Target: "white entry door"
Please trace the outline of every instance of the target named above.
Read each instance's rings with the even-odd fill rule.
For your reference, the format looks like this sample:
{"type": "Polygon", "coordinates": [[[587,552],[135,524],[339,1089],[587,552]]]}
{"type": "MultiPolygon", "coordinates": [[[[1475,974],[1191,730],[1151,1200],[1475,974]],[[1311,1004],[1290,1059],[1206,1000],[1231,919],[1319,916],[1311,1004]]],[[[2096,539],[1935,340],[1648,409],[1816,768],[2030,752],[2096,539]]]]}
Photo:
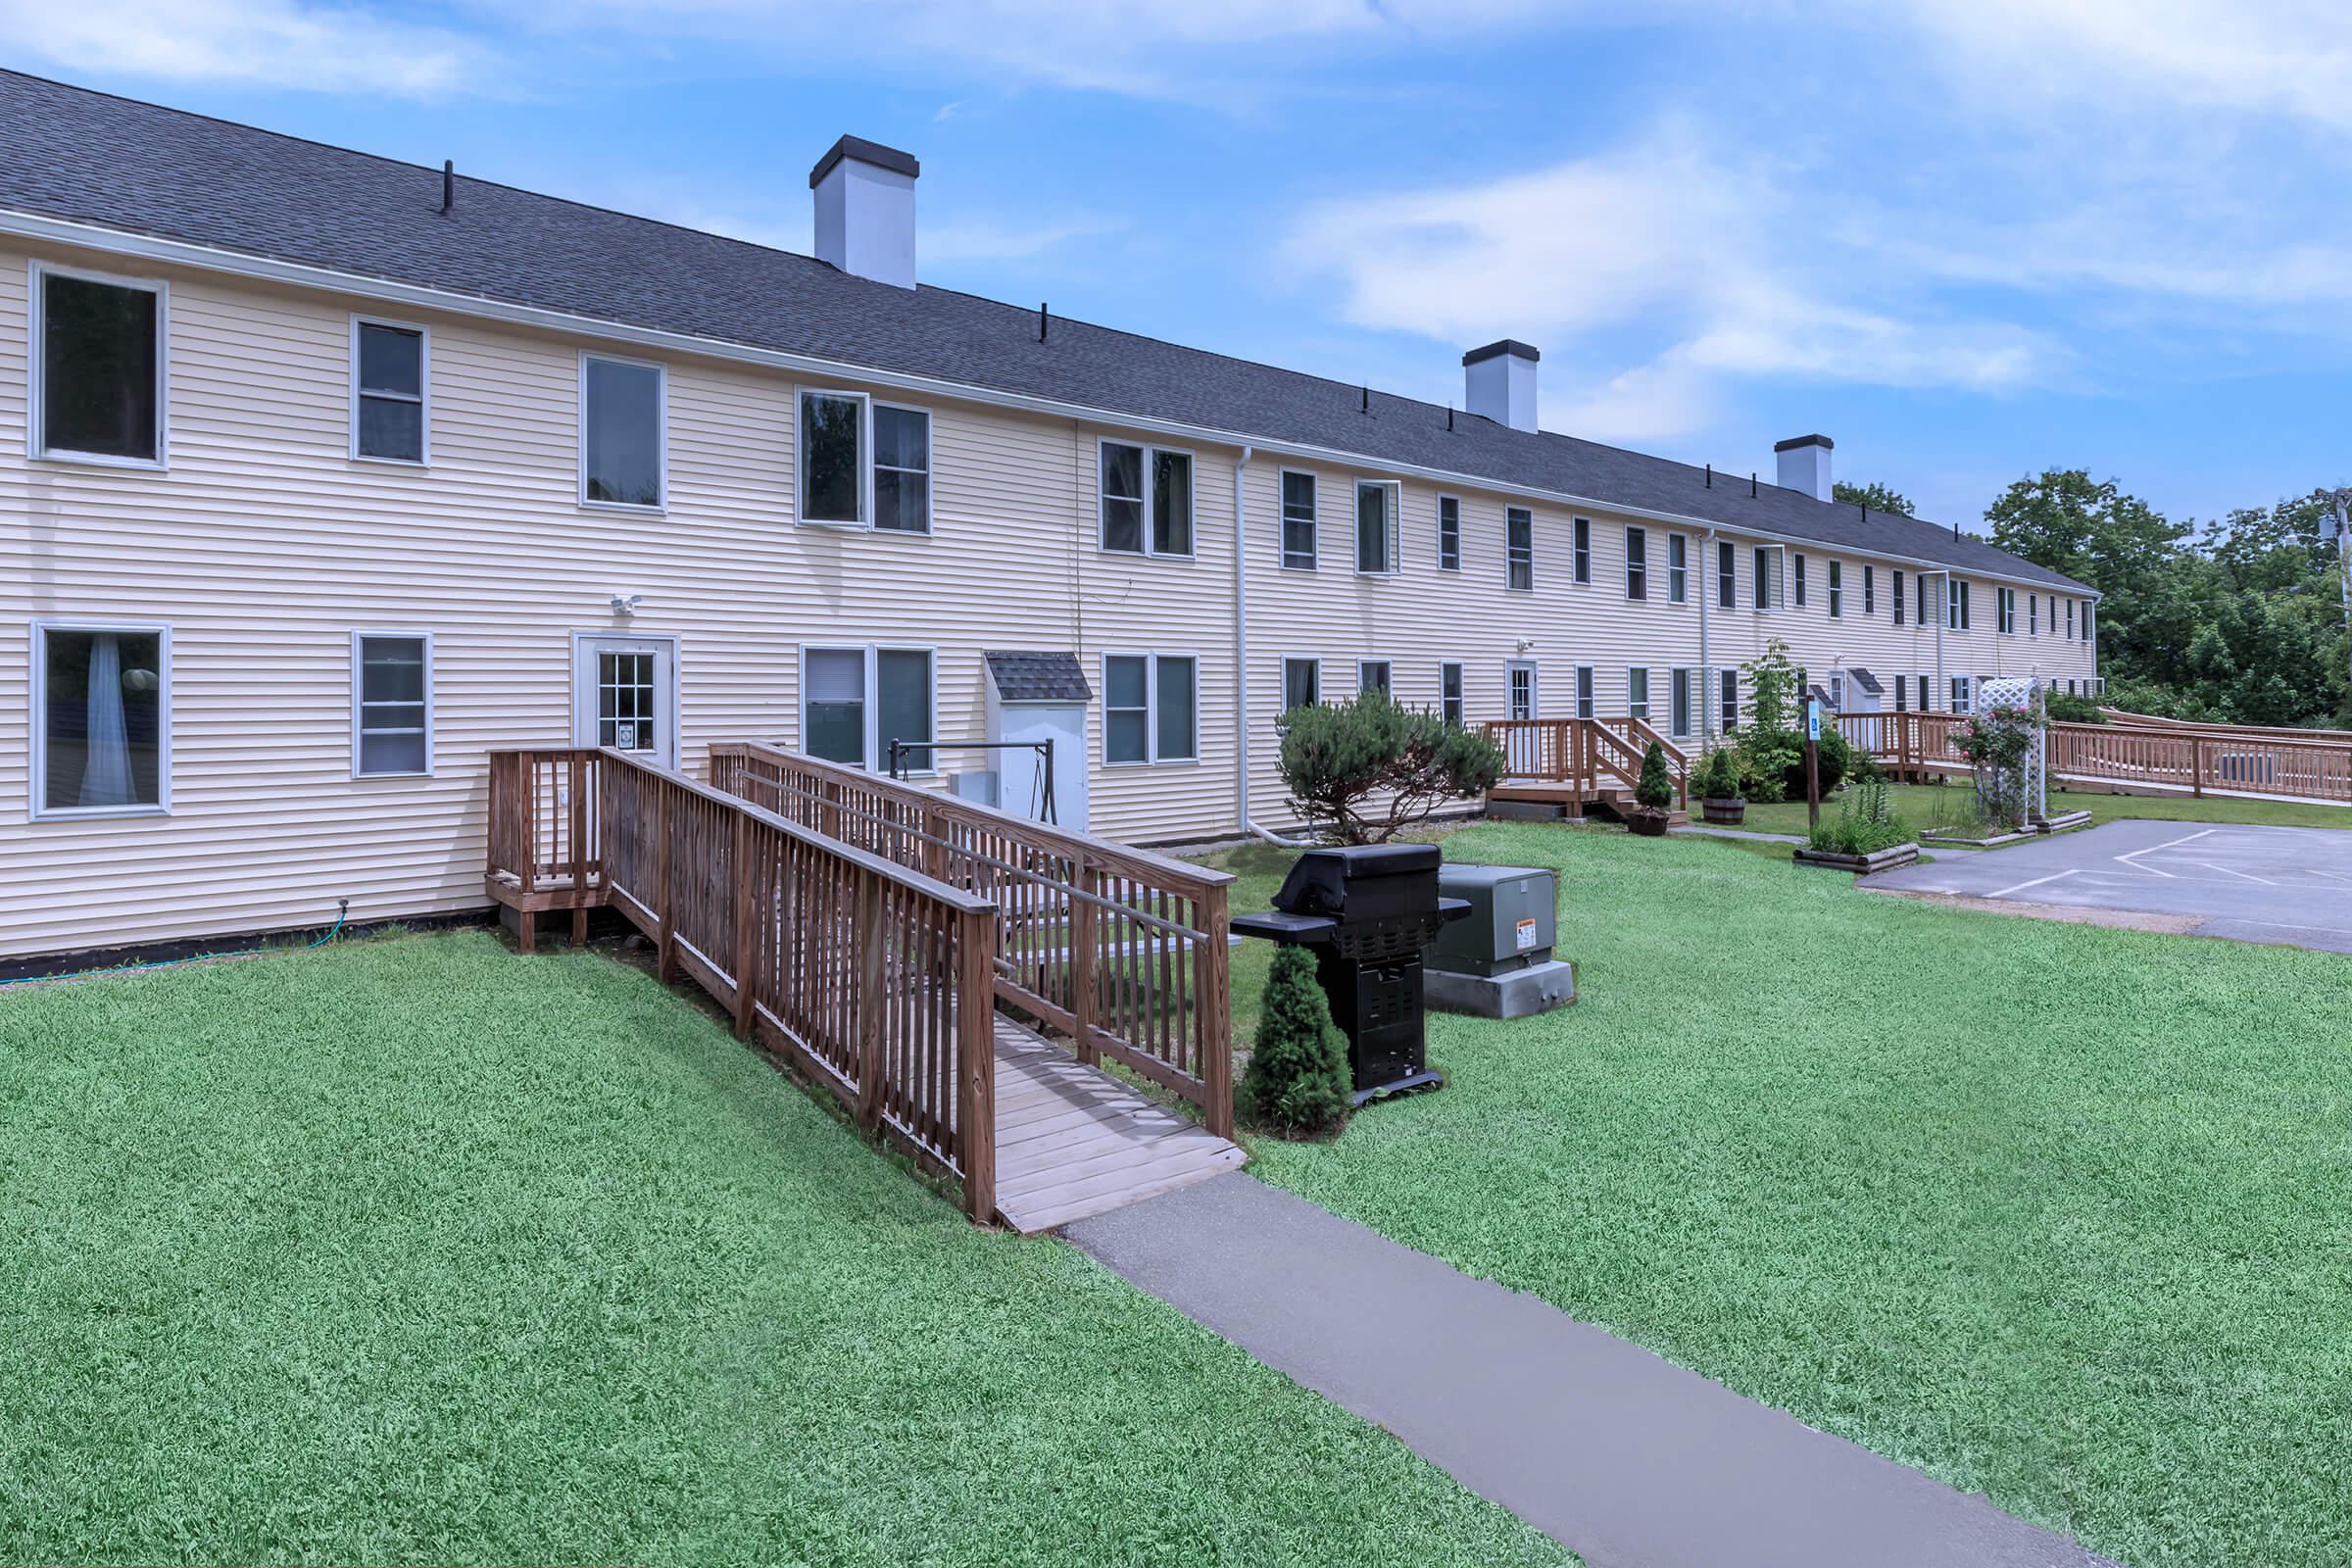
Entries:
{"type": "Polygon", "coordinates": [[[663,767],[675,767],[677,753],[675,639],[663,637],[582,634],[577,639],[574,665],[574,745],[608,747],[639,754],[663,767]]]}
{"type": "MultiPolygon", "coordinates": [[[[1506,715],[1512,720],[1528,720],[1540,717],[1540,698],[1537,663],[1531,660],[1506,662],[1506,715]]],[[[1509,772],[1515,776],[1535,775],[1542,771],[1543,746],[1540,733],[1514,730],[1509,733],[1506,761],[1509,772]]]]}

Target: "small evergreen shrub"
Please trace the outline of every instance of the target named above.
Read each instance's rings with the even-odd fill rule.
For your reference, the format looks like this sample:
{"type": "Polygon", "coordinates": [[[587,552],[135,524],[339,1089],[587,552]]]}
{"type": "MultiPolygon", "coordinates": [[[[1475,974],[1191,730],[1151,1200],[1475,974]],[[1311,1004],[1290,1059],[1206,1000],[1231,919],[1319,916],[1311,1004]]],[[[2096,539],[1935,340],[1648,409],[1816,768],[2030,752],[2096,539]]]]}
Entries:
{"type": "Polygon", "coordinates": [[[1647,748],[1635,790],[1636,804],[1650,809],[1661,810],[1670,808],[1676,797],[1662,748],[1658,742],[1652,741],[1647,748]]]}
{"type": "Polygon", "coordinates": [[[1344,1043],[1332,1020],[1313,956],[1304,947],[1285,946],[1277,950],[1263,995],[1260,1022],[1243,1087],[1246,1101],[1263,1125],[1294,1135],[1315,1135],[1336,1129],[1348,1112],[1353,1084],[1344,1043]]]}
{"type": "Polygon", "coordinates": [[[1692,782],[1692,789],[1704,799],[1715,800],[1741,799],[1742,780],[1735,755],[1729,748],[1717,748],[1708,754],[1692,782]]]}

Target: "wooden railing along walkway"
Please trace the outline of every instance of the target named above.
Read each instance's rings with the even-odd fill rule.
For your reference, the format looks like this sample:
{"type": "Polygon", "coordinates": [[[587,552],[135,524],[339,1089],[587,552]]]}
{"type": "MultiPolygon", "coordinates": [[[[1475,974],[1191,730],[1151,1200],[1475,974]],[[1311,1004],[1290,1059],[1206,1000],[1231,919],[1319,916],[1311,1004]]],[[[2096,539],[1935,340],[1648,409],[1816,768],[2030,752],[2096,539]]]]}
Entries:
{"type": "Polygon", "coordinates": [[[713,788],[986,900],[996,918],[995,992],[1000,1000],[1068,1037],[1079,1059],[1092,1064],[1106,1056],[1199,1105],[1211,1133],[1232,1136],[1228,875],[764,745],[745,742],[710,748],[713,788]]]}
{"type": "MultiPolygon", "coordinates": [[[[2057,722],[2046,726],[2046,766],[2051,780],[2128,789],[2270,795],[2352,805],[2352,742],[2297,730],[2189,725],[2057,722]]],[[[1915,711],[1833,714],[1845,740],[1896,773],[1972,771],[1968,760],[1950,745],[1949,736],[1966,715],[1915,711]]]]}
{"type": "Polygon", "coordinates": [[[859,1125],[961,1182],[969,1214],[983,1224],[997,1215],[994,1025],[999,911],[996,903],[615,750],[564,750],[493,753],[488,890],[530,920],[532,908],[570,907],[578,932],[592,904],[610,905],[654,941],[663,979],[683,971],[730,1011],[737,1034],[780,1053],[853,1107],[859,1125]]]}
{"type": "Polygon", "coordinates": [[[1571,785],[1587,796],[1597,796],[1603,789],[1631,791],[1638,782],[1648,744],[1659,744],[1683,807],[1688,808],[1690,760],[1686,751],[1664,738],[1643,719],[1628,715],[1596,718],[1548,718],[1486,720],[1481,728],[1504,754],[1507,779],[1571,785]]]}

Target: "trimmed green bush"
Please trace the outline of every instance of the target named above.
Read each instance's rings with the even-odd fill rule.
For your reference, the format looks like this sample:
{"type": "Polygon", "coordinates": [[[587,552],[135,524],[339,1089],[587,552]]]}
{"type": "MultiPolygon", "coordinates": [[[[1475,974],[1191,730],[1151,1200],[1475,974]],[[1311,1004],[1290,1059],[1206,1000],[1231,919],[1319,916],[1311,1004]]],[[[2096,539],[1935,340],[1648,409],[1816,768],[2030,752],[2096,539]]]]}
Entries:
{"type": "Polygon", "coordinates": [[[1730,748],[1717,748],[1709,752],[1692,780],[1692,790],[1704,799],[1715,800],[1740,799],[1742,785],[1736,758],[1730,748]]]}
{"type": "Polygon", "coordinates": [[[1483,734],[1444,720],[1436,714],[1399,706],[1384,692],[1373,689],[1345,704],[1303,706],[1286,712],[1278,766],[1298,816],[1345,844],[1382,843],[1420,824],[1445,801],[1481,796],[1503,777],[1505,760],[1498,747],[1483,734]]]}
{"type": "Polygon", "coordinates": [[[1661,744],[1652,740],[1647,749],[1636,786],[1635,797],[1639,806],[1661,811],[1671,808],[1675,795],[1661,744]]]}
{"type": "Polygon", "coordinates": [[[1263,994],[1259,1025],[1243,1086],[1246,1100],[1263,1125],[1291,1134],[1310,1136],[1337,1129],[1349,1110],[1352,1083],[1344,1044],[1332,1018],[1312,956],[1304,947],[1285,946],[1277,950],[1263,994]]]}

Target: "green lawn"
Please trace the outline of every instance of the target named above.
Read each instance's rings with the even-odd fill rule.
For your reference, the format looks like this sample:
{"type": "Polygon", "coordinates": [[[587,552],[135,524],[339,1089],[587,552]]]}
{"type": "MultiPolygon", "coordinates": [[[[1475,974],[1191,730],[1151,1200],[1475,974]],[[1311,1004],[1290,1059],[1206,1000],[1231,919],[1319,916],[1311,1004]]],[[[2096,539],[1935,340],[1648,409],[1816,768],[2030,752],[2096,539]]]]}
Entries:
{"type": "MultiPolygon", "coordinates": [[[[1561,952],[1577,960],[1583,999],[1563,1012],[1505,1025],[1432,1014],[1431,1055],[1452,1078],[1440,1092],[1367,1109],[1333,1145],[1256,1144],[1261,1175],[1474,1273],[1534,1293],[1749,1394],[2082,1539],[2133,1568],[2225,1563],[2341,1568],[2352,1548],[2352,958],[1977,914],[1858,893],[1847,877],[1798,869],[1722,840],[1663,839],[1547,825],[1492,823],[1447,838],[1450,858],[1557,866],[1562,879],[1561,952]]],[[[1271,887],[1274,856],[1248,851],[1244,897],[1271,887]]]]}
{"type": "Polygon", "coordinates": [[[514,956],[486,933],[381,942],[0,994],[0,1561],[784,1564],[1545,1563],[1564,1554],[1365,1424],[1292,1384],[1060,1245],[978,1232],[677,997],[601,956],[514,956]]]}
{"type": "MultiPolygon", "coordinates": [[[[2126,796],[2059,791],[2050,796],[2051,810],[2087,809],[2093,824],[2120,818],[2130,818],[2352,829],[2352,808],[2313,802],[2280,802],[2215,797],[2126,796]]],[[[1938,792],[1946,792],[1948,819],[1955,819],[1971,790],[1966,780],[1948,785],[1891,785],[1888,792],[1891,803],[1916,828],[1925,829],[1936,817],[1938,792]]],[[[1743,826],[1754,831],[1799,834],[1806,832],[1807,807],[1799,801],[1748,806],[1743,826]]],[[[1837,811],[1839,798],[1834,797],[1823,806],[1825,815],[1837,811]]]]}

